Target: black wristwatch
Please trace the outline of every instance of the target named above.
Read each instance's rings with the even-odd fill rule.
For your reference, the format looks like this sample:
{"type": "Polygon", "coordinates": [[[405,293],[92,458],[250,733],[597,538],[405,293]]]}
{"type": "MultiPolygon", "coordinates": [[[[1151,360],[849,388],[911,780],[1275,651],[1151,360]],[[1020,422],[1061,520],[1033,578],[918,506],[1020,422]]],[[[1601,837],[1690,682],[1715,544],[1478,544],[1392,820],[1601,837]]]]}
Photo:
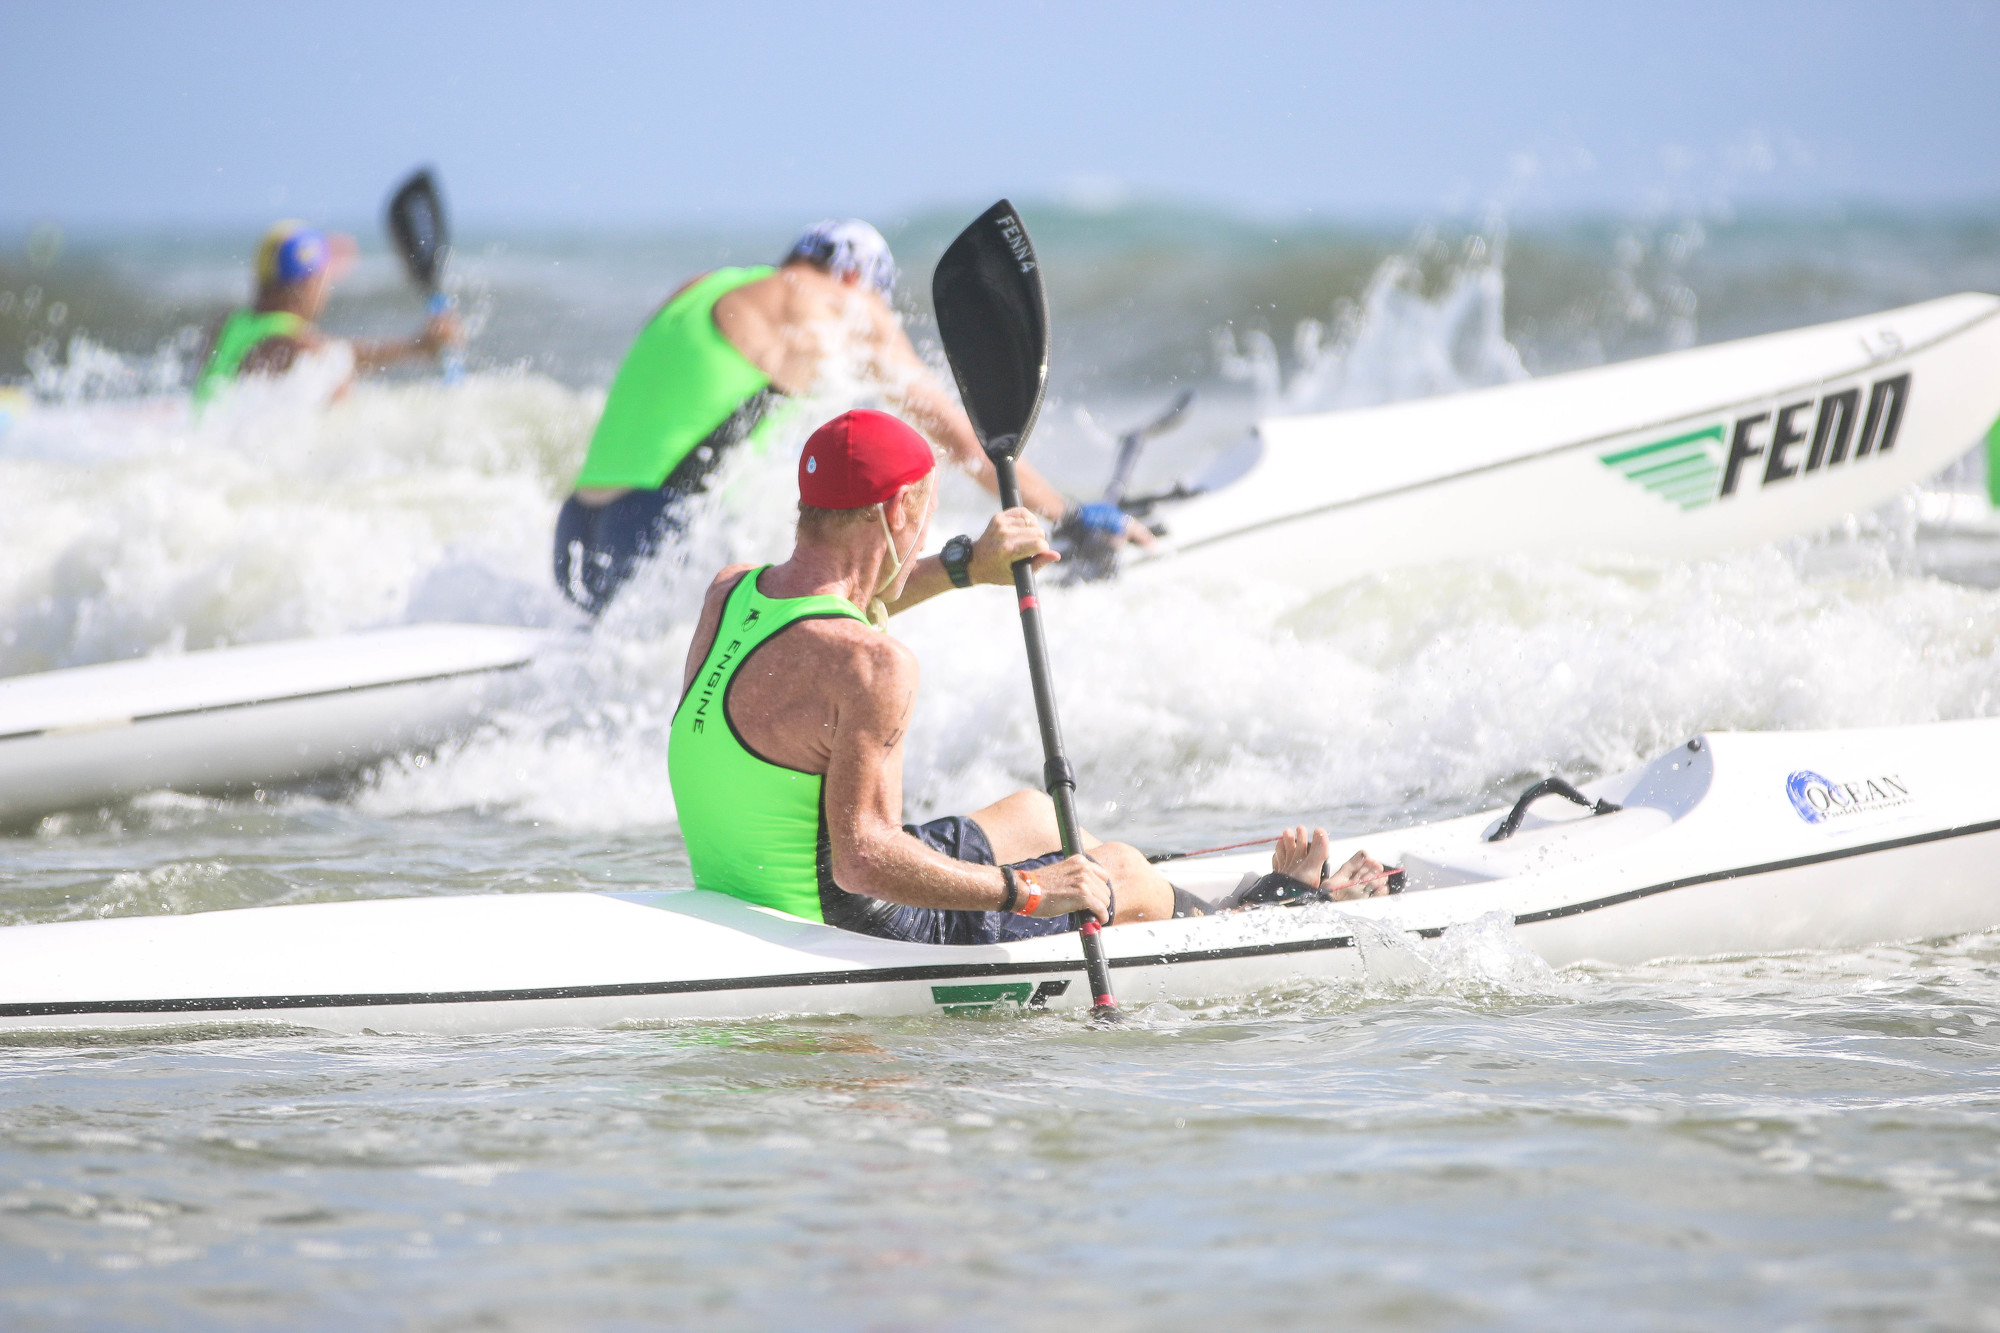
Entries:
{"type": "Polygon", "coordinates": [[[947,541],[940,552],[940,560],[955,588],[966,588],[972,585],[970,567],[974,544],[969,536],[960,534],[947,541]]]}

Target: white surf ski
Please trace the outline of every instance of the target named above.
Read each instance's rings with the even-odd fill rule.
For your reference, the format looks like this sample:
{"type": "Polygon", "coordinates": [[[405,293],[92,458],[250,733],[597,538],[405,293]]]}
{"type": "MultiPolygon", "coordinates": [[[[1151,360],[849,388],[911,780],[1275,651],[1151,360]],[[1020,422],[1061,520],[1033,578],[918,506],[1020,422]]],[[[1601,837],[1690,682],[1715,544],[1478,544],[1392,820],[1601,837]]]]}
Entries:
{"type": "Polygon", "coordinates": [[[88,666],[0,679],[0,824],[16,824],[59,810],[116,801],[153,789],[214,793],[308,779],[360,768],[388,755],[434,743],[482,716],[499,682],[529,661],[551,638],[545,631],[480,625],[426,624],[279,643],[243,646],[88,666]]]}
{"type": "MultiPolygon", "coordinates": [[[[1122,1002],[1220,998],[1305,980],[1355,978],[1381,964],[1407,975],[1418,940],[1486,921],[1553,964],[1840,948],[1944,936],[2000,925],[2000,780],[1988,758],[2000,740],[2000,719],[1844,732],[1703,735],[1634,770],[1581,785],[1596,814],[1550,796],[1459,819],[1343,840],[1336,859],[1360,845],[1405,871],[1406,892],[1362,901],[1261,908],[1110,928],[1101,935],[1122,1002]]],[[[1090,1004],[1077,939],[1069,934],[965,948],[900,942],[834,929],[696,889],[621,894],[539,893],[353,901],[0,928],[0,1031],[262,1022],[349,1032],[483,1032],[703,1018],[946,1013],[1005,1005],[1075,1009],[1090,1004]]],[[[1173,880],[1214,904],[1267,864],[1262,855],[1171,862],[1173,880]]]]}
{"type": "Polygon", "coordinates": [[[1153,513],[1168,529],[1157,555],[1128,554],[1127,572],[1166,573],[1224,564],[1316,590],[1368,573],[1411,564],[1521,552],[1616,553],[1688,559],[1820,529],[1846,515],[1870,510],[1974,448],[2000,415],[2000,297],[1964,294],[1874,315],[1453,395],[1366,409],[1261,420],[1250,438],[1192,483],[1193,498],[1162,501],[1153,513]]]}

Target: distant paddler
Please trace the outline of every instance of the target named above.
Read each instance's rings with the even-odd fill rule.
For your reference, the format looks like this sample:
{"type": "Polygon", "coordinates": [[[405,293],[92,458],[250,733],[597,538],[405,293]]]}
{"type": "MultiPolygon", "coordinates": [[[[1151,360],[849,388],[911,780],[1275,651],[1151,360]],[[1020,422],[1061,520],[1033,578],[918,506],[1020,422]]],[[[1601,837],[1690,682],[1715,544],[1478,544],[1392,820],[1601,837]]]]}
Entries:
{"type": "MultiPolygon", "coordinates": [[[[736,447],[765,445],[783,398],[808,395],[831,374],[851,373],[923,432],[990,493],[998,494],[994,471],[961,407],[919,358],[891,305],[897,273],[887,242],[868,222],[854,220],[818,222],[800,237],[776,266],[726,267],[695,277],[672,295],[643,328],[615,376],[574,490],[558,516],[553,555],[555,579],[566,596],[592,614],[600,613],[643,560],[683,531],[689,505],[736,447]]],[[[1025,504],[1044,520],[1091,523],[1146,545],[1151,533],[1112,506],[1076,506],[1025,464],[1020,476],[1025,504]]]]}
{"type": "Polygon", "coordinates": [[[366,373],[404,361],[434,356],[463,341],[460,323],[449,311],[430,317],[421,333],[412,338],[367,341],[330,339],[316,327],[334,283],[351,267],[357,250],[352,236],[324,233],[296,220],[277,223],[263,237],[256,255],[256,286],[252,306],[230,312],[213,334],[192,394],[197,409],[207,405],[224,386],[242,376],[280,376],[291,370],[301,356],[344,345],[351,352],[353,373],[366,373]]]}
{"type": "MultiPolygon", "coordinates": [[[[4,432],[17,420],[26,415],[29,405],[28,396],[21,390],[9,387],[0,387],[0,432],[4,432]]],[[[1996,434],[2000,434],[2000,428],[1996,428],[1996,434]]]]}

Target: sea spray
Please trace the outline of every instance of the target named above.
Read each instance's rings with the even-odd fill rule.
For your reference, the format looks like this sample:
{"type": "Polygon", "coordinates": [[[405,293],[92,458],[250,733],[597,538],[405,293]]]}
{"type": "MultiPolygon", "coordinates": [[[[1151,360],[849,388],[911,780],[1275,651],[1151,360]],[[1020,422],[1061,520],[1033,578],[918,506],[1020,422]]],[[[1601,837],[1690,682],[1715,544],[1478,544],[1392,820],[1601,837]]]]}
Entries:
{"type": "Polygon", "coordinates": [[[421,767],[412,758],[383,767],[359,799],[371,811],[474,809],[569,827],[601,829],[670,825],[674,815],[665,761],[668,728],[679,699],[686,656],[707,589],[718,571],[732,565],[771,563],[790,554],[796,511],[796,454],[810,428],[854,401],[872,401],[868,387],[835,370],[809,396],[788,407],[764,450],[742,450],[719,466],[706,493],[690,505],[685,539],[645,562],[598,621],[541,656],[528,670],[513,707],[421,767]]]}
{"type": "MultiPolygon", "coordinates": [[[[1992,710],[2000,604],[1980,590],[1876,569],[1866,580],[1821,574],[1825,542],[1696,562],[1507,560],[1374,575],[1311,599],[1239,574],[1060,590],[1045,600],[1056,674],[1087,823],[1099,834],[1179,846],[1196,831],[1254,836],[1282,817],[1354,829],[1498,798],[1523,780],[1556,772],[1576,779],[1630,765],[1705,728],[1815,728],[1976,715],[1992,710]]],[[[510,545],[493,534],[389,549],[409,572],[373,613],[465,618],[531,613],[576,632],[523,676],[520,694],[490,726],[426,764],[391,764],[360,799],[375,814],[471,809],[587,829],[671,827],[664,744],[702,591],[724,564],[782,559],[790,550],[794,462],[784,448],[733,460],[698,513],[686,546],[646,566],[603,620],[588,632],[548,585],[538,533],[510,545]]],[[[904,777],[909,818],[967,811],[1038,779],[1039,745],[1009,605],[998,589],[939,597],[892,624],[923,662],[924,684],[907,743],[904,777]]],[[[468,466],[462,492],[518,496],[516,514],[546,513],[545,480],[502,482],[516,463],[498,462],[499,476],[468,466]]],[[[980,530],[991,501],[954,475],[931,539],[980,530]]],[[[464,516],[503,521],[501,504],[464,516]]]]}
{"type": "Polygon", "coordinates": [[[1254,385],[1263,413],[1292,414],[1369,406],[1466,390],[1527,378],[1520,355],[1505,337],[1501,243],[1497,235],[1491,246],[1483,236],[1468,237],[1462,265],[1455,268],[1434,297],[1424,295],[1422,266],[1408,255],[1394,254],[1380,263],[1359,302],[1343,302],[1335,309],[1332,339],[1319,319],[1301,320],[1293,334],[1293,370],[1286,376],[1271,338],[1260,329],[1247,332],[1241,351],[1231,330],[1216,331],[1217,362],[1226,378],[1254,385]]]}
{"type": "MultiPolygon", "coordinates": [[[[1260,834],[1302,817],[1352,830],[1489,803],[1530,777],[1615,770],[1709,727],[1822,727],[1978,715],[1997,707],[1991,680],[2000,617],[1991,594],[1927,577],[1909,524],[1858,523],[1844,533],[1701,562],[1511,560],[1399,570],[1304,599],[1248,570],[1051,591],[1045,605],[1065,727],[1092,831],[1172,846],[1260,834]]],[[[867,391],[839,366],[770,452],[731,460],[680,548],[650,563],[594,628],[559,596],[549,572],[552,517],[580,461],[603,396],[524,371],[487,371],[450,390],[429,382],[365,382],[327,409],[283,386],[257,386],[197,424],[177,397],[41,403],[0,438],[0,673],[424,620],[542,624],[574,635],[542,659],[488,728],[432,757],[389,764],[357,800],[376,816],[469,810],[592,830],[671,828],[663,744],[702,591],[724,564],[784,559],[790,548],[798,435],[867,391]]],[[[904,773],[910,818],[965,810],[1040,780],[1036,732],[1011,611],[1002,591],[983,589],[936,599],[893,624],[924,664],[904,773]]],[[[1515,232],[1503,255],[1426,241],[1397,253],[1430,275],[1421,286],[1377,258],[1371,322],[1323,335],[1292,387],[1378,400],[1408,391],[1401,364],[1457,367],[1455,375],[1509,374],[1497,283],[1549,245],[1515,232]]],[[[1053,404],[1029,457],[1086,493],[1109,459],[1101,444],[1085,458],[1062,404],[1053,404]]],[[[930,542],[984,526],[992,501],[954,473],[930,542]]],[[[1653,234],[1619,250],[1644,292],[1657,292],[1672,241],[1653,234]]],[[[1191,427],[1160,445],[1197,448],[1215,408],[1205,398],[1191,427]]]]}
{"type": "Polygon", "coordinates": [[[0,487],[13,498],[0,533],[0,672],[8,674],[197,648],[327,633],[426,618],[556,623],[566,614],[544,571],[558,482],[581,455],[597,400],[531,376],[480,376],[449,392],[427,385],[361,385],[330,407],[319,407],[322,386],[308,378],[253,385],[199,421],[189,420],[184,399],[39,408],[0,440],[0,487]]]}
{"type": "Polygon", "coordinates": [[[1375,918],[1347,915],[1342,923],[1349,928],[1362,962],[1361,986],[1367,995],[1435,994],[1463,1000],[1514,999],[1554,996],[1567,988],[1562,978],[1518,938],[1511,914],[1495,911],[1449,927],[1436,939],[1423,939],[1375,918]]]}

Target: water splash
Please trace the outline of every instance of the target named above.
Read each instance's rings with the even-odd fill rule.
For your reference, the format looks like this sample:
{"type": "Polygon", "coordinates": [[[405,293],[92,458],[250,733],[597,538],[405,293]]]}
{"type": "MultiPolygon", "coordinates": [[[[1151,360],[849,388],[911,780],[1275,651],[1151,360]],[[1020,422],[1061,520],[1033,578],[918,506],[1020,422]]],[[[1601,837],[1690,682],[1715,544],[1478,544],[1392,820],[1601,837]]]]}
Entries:
{"type": "Polygon", "coordinates": [[[82,333],[71,336],[60,359],[51,340],[31,344],[24,356],[33,393],[44,402],[68,404],[127,399],[172,392],[186,385],[204,340],[200,330],[189,325],[158,344],[149,356],[125,357],[82,333]]]}
{"type": "Polygon", "coordinates": [[[597,400],[530,375],[486,375],[450,392],[428,385],[365,385],[323,410],[324,379],[310,375],[243,387],[197,422],[179,397],[39,407],[0,438],[0,488],[15,498],[0,532],[0,673],[9,674],[240,642],[265,641],[430,618],[557,624],[565,614],[543,571],[558,486],[581,453],[597,400]]]}
{"type": "Polygon", "coordinates": [[[1396,254],[1380,263],[1358,303],[1343,302],[1335,310],[1331,332],[1319,320],[1305,319],[1294,329],[1291,374],[1285,374],[1273,341],[1261,329],[1247,332],[1241,350],[1228,330],[1216,333],[1217,360],[1225,377],[1253,385],[1266,414],[1288,414],[1361,407],[1458,391],[1527,378],[1527,370],[1504,334],[1504,233],[1496,229],[1493,241],[1476,235],[1466,239],[1461,260],[1435,296],[1424,295],[1425,266],[1413,255],[1396,254]]]}
{"type": "MultiPolygon", "coordinates": [[[[1913,521],[1697,563],[1510,560],[1382,574],[1307,600],[1243,570],[1156,587],[1100,585],[1050,592],[1044,609],[1085,818],[1099,833],[1176,846],[1266,833],[1280,819],[1369,828],[1479,802],[1529,772],[1580,775],[1628,766],[1707,727],[1797,728],[1921,721],[1994,712],[2000,607],[1993,594],[1931,579],[1910,563],[1913,521]]],[[[672,825],[664,747],[691,628],[711,574],[728,563],[782,559],[790,549],[796,445],[806,428],[841,407],[871,400],[852,375],[833,374],[769,453],[732,459],[677,552],[646,567],[591,633],[552,587],[547,546],[556,508],[578,464],[602,398],[525,372],[487,373],[459,385],[365,383],[328,409],[274,384],[194,423],[180,398],[38,406],[0,438],[0,491],[11,498],[0,536],[0,673],[438,618],[573,627],[580,633],[525,674],[521,695],[486,730],[425,761],[389,765],[355,800],[371,816],[472,810],[575,829],[656,829],[672,825]]],[[[942,597],[895,622],[925,670],[904,769],[910,817],[965,810],[1038,780],[1041,758],[1013,615],[1001,590],[942,597]]],[[[1316,361],[1315,391],[1387,396],[1407,389],[1395,358],[1375,361],[1365,329],[1316,361]]],[[[1423,328],[1490,332],[1497,269],[1489,262],[1457,305],[1416,319],[1423,328]]],[[[951,473],[932,540],[981,527],[991,501],[951,473]]],[[[1385,282],[1372,329],[1387,329],[1422,297],[1385,282]]]]}

